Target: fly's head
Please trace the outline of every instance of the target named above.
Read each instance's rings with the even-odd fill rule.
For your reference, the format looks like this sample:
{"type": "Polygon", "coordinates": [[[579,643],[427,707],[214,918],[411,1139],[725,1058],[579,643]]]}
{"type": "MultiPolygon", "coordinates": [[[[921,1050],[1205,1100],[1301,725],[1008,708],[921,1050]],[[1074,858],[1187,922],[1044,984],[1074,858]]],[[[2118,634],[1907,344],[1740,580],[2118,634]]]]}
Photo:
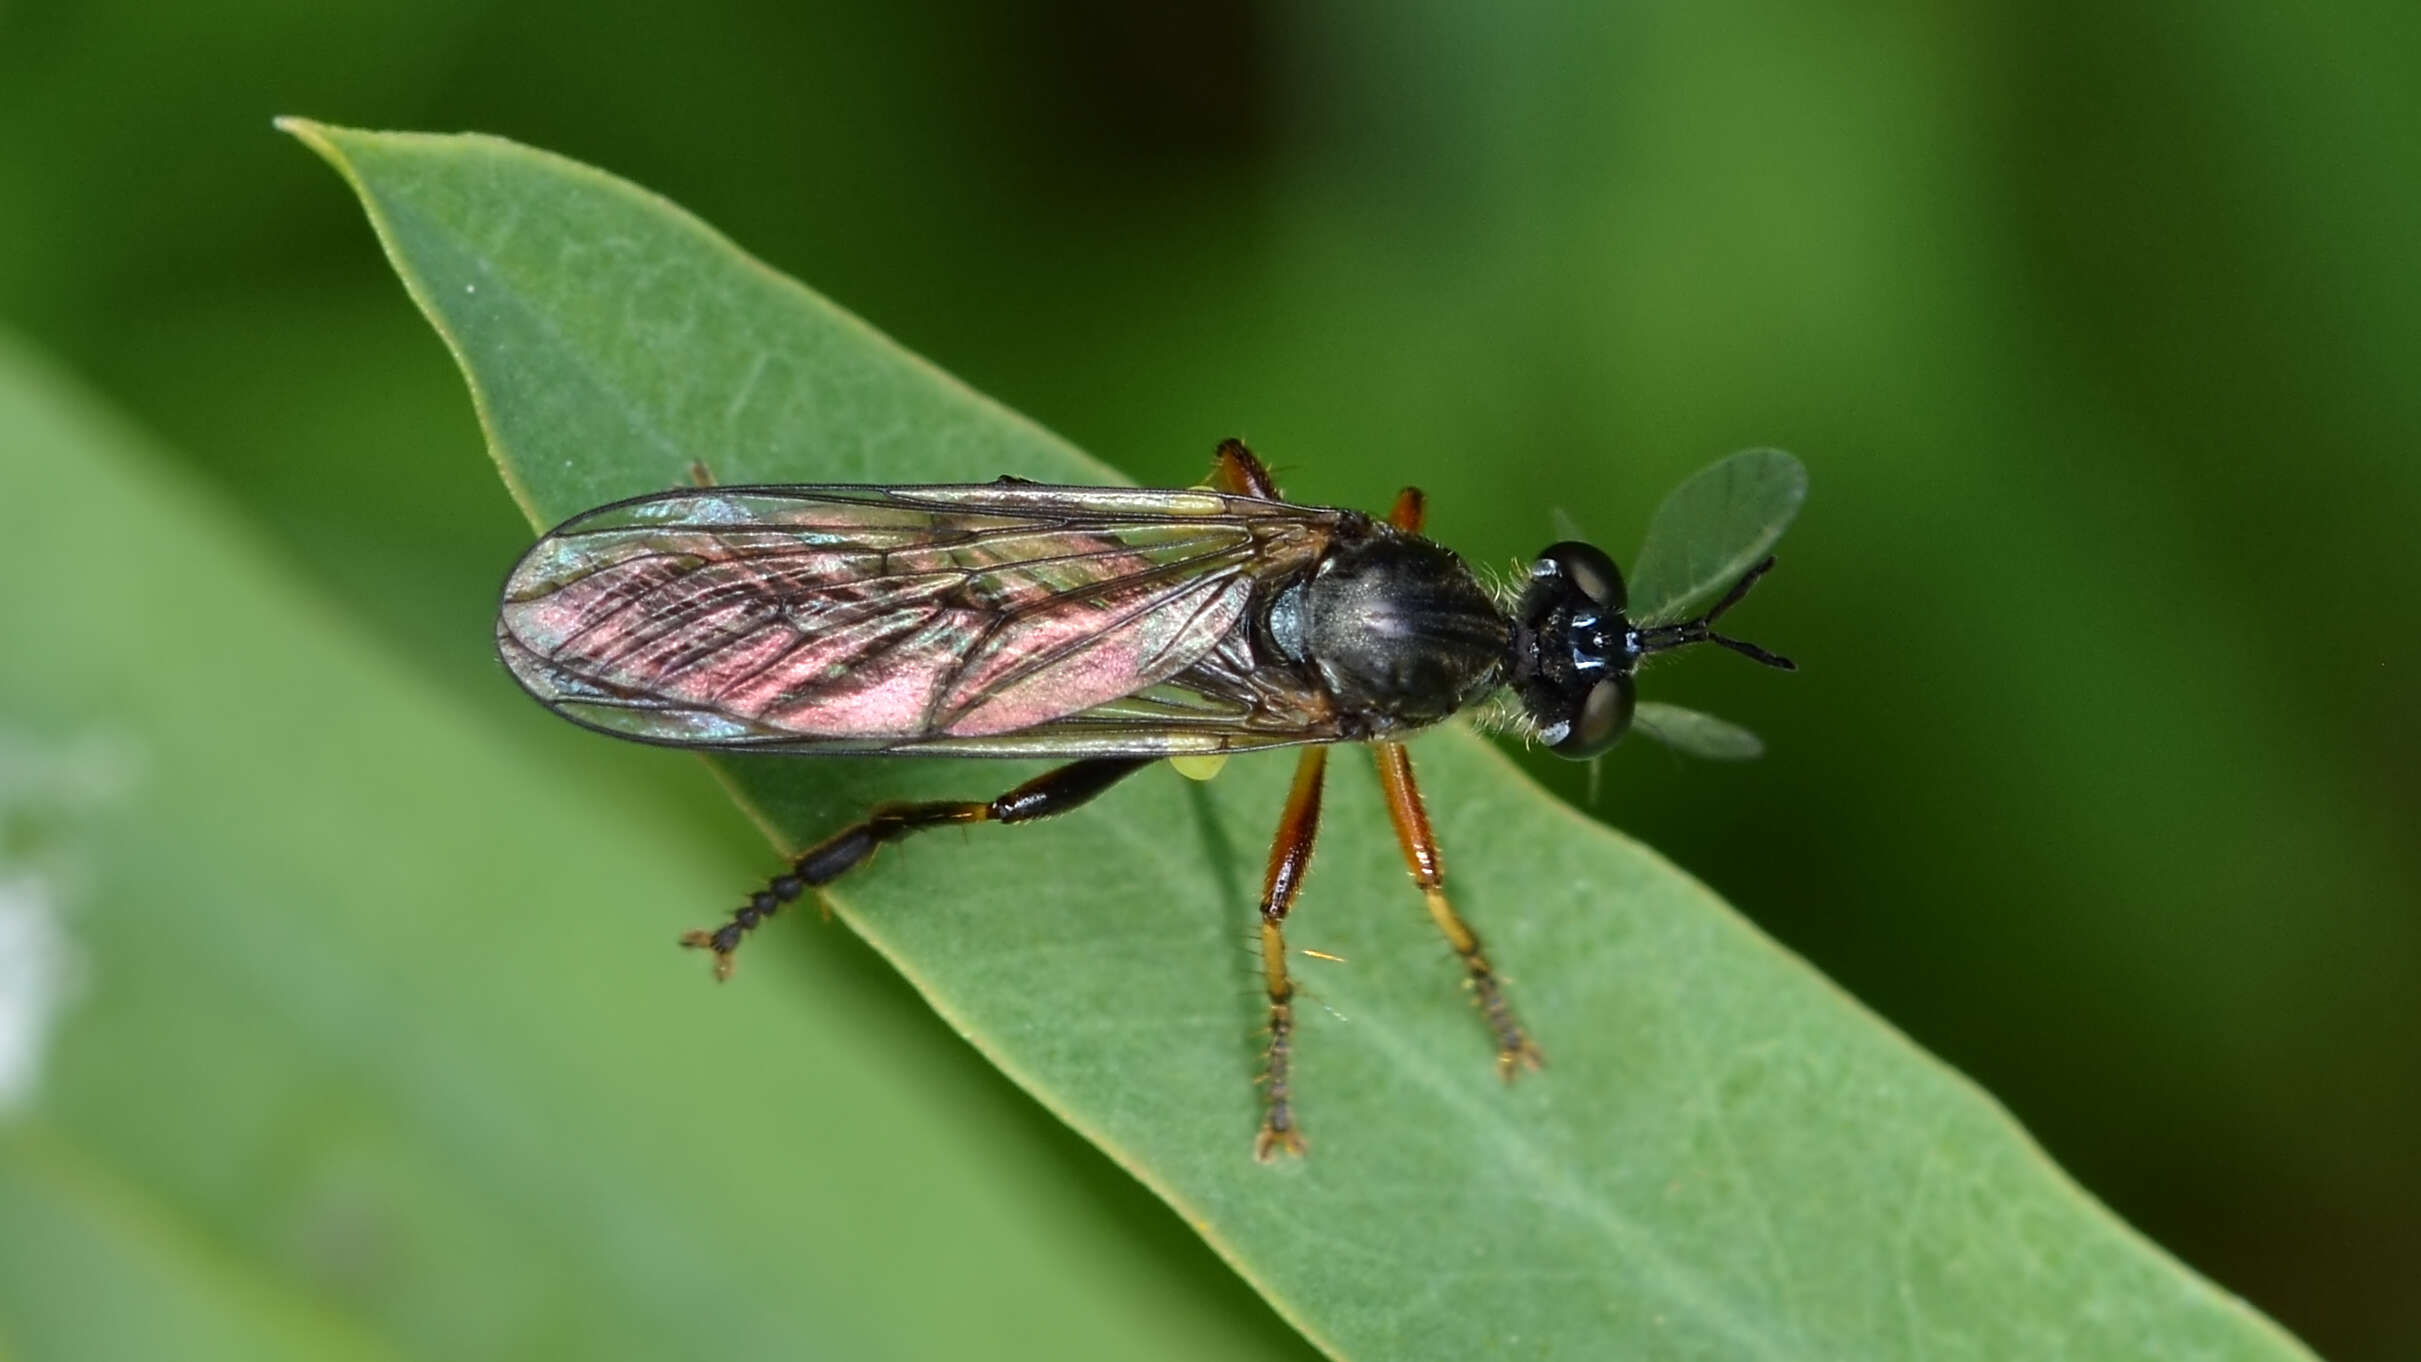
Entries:
{"type": "Polygon", "coordinates": [[[1714,622],[1741,599],[1773,562],[1770,557],[1748,570],[1719,603],[1698,619],[1672,624],[1638,625],[1629,618],[1626,587],[1619,569],[1604,551],[1580,541],[1563,541],[1544,549],[1528,569],[1528,580],[1513,610],[1514,630],[1505,674],[1541,741],[1559,755],[1585,761],[1610,749],[1630,726],[1636,700],[1635,672],[1643,659],[1655,652],[1710,641],[1770,666],[1794,671],[1791,661],[1713,631],[1714,622]]]}
{"type": "Polygon", "coordinates": [[[1613,746],[1629,725],[1636,699],[1634,674],[1637,658],[1627,614],[1627,595],[1621,573],[1608,555],[1586,542],[1567,541],[1548,546],[1530,566],[1528,580],[1512,612],[1515,626],[1508,669],[1511,684],[1542,742],[1560,755],[1577,759],[1593,757],[1613,746]]]}

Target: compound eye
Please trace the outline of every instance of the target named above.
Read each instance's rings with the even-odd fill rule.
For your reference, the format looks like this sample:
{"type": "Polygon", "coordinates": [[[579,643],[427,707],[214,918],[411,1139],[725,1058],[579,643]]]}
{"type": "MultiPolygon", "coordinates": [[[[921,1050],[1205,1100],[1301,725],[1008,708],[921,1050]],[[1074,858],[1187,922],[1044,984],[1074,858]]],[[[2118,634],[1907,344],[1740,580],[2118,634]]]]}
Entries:
{"type": "Polygon", "coordinates": [[[1575,759],[1587,759],[1601,754],[1615,745],[1631,721],[1635,700],[1635,683],[1630,673],[1620,673],[1597,682],[1590,688],[1560,741],[1553,743],[1551,749],[1559,755],[1575,759]]]}
{"type": "Polygon", "coordinates": [[[1593,602],[1605,610],[1619,612],[1625,609],[1627,596],[1621,573],[1609,556],[1595,546],[1579,541],[1563,541],[1550,546],[1539,554],[1535,572],[1562,576],[1593,602]]]}

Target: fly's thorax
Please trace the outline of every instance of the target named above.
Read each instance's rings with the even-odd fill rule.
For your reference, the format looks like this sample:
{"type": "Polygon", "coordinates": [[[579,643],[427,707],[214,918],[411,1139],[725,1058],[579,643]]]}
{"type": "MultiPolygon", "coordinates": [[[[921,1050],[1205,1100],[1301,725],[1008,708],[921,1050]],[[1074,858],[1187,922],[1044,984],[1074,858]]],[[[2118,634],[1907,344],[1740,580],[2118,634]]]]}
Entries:
{"type": "Polygon", "coordinates": [[[1512,626],[1465,564],[1449,550],[1420,537],[1374,526],[1371,535],[1335,546],[1302,582],[1274,601],[1269,622],[1273,638],[1316,672],[1343,709],[1368,717],[1383,728],[1434,724],[1501,684],[1512,626]]]}

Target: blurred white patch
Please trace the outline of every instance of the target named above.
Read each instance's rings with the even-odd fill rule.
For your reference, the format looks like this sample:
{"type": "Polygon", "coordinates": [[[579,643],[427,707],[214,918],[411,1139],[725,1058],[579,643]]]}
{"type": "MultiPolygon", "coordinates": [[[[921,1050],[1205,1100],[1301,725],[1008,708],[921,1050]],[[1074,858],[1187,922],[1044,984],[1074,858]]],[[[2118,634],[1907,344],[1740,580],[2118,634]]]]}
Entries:
{"type": "Polygon", "coordinates": [[[81,991],[85,970],[82,956],[67,929],[65,907],[92,880],[94,824],[102,810],[121,801],[138,781],[142,755],[134,743],[100,734],[60,741],[0,728],[0,1117],[22,1109],[33,1100],[47,1053],[64,1010],[81,991]]]}
{"type": "Polygon", "coordinates": [[[71,995],[78,970],[75,949],[61,921],[57,896],[39,875],[23,874],[0,880],[0,1116],[27,1105],[38,1083],[44,1058],[59,1015],[71,995]]]}

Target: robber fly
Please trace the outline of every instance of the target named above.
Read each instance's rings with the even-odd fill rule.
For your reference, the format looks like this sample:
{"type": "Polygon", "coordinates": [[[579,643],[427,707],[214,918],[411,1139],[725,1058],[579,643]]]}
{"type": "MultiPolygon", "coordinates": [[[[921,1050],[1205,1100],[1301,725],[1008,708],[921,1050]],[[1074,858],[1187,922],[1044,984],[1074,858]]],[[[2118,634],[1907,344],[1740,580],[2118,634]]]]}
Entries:
{"type": "Polygon", "coordinates": [[[887,804],[801,854],[717,928],[686,935],[727,978],[741,940],[783,905],[865,863],[880,846],[941,825],[1027,822],[1071,811],[1159,758],[1208,759],[1264,748],[1302,748],[1266,871],[1259,930],[1270,1021],[1259,1157],[1301,1150],[1290,1079],[1294,1022],[1283,932],[1312,853],[1329,744],[1370,743],[1404,857],[1436,925],[1459,957],[1507,1078],[1541,1062],[1476,934],[1453,908],[1403,738],[1469,709],[1571,758],[1598,756],[1634,722],[1680,747],[1735,756],[1746,733],[1691,711],[1635,707],[1635,670],[1648,656],[1710,642],[1775,668],[1793,664],[1714,629],[1772,562],[1764,553],[1796,507],[1805,475],[1787,454],[1739,454],[1685,484],[1657,518],[1737,523],[1739,543],[1702,543],[1654,529],[1638,567],[1657,580],[1657,599],[1628,601],[1621,572],[1599,548],[1569,540],[1543,550],[1517,585],[1493,591],[1454,553],[1422,536],[1423,494],[1407,487],[1386,517],[1283,501],[1262,462],[1234,439],[1221,444],[1206,486],[1181,490],[1051,486],[1011,478],[965,486],[710,486],[643,496],[579,514],[542,538],[509,574],[499,611],[497,646],[520,685],[563,717],[621,738],[730,752],[1074,758],[990,801],[887,804]],[[1728,586],[1713,607],[1689,619],[1683,610],[1728,586]]]}

